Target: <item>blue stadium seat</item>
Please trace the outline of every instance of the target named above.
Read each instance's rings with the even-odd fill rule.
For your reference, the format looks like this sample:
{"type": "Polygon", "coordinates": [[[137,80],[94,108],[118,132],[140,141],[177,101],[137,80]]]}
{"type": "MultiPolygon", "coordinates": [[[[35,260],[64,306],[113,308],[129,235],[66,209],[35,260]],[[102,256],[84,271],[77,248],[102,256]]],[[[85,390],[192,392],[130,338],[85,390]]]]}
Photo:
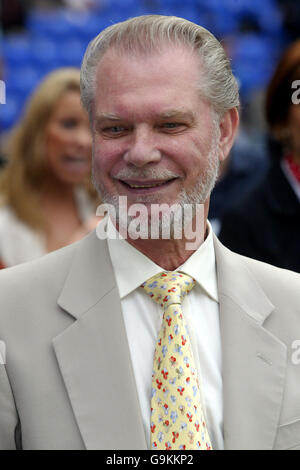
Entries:
{"type": "MultiPolygon", "coordinates": [[[[270,11],[277,7],[276,1],[272,0],[250,0],[252,1],[246,0],[222,0],[222,2],[226,7],[226,9],[238,15],[243,15],[249,13],[253,13],[258,15],[261,11],[270,11]]],[[[212,1],[216,6],[218,2],[221,3],[220,0],[210,0],[206,0],[208,4],[211,1],[212,1]]]]}
{"type": "Polygon", "coordinates": [[[195,8],[197,8],[197,1],[193,0],[185,0],[184,2],[181,0],[160,0],[159,5],[160,3],[160,8],[170,8],[177,9],[183,6],[187,6],[195,8]]]}
{"type": "Polygon", "coordinates": [[[16,64],[20,65],[23,64],[27,64],[31,62],[31,54],[30,39],[28,35],[16,34],[4,37],[2,47],[3,55],[5,62],[8,66],[11,64],[16,64]]]}
{"type": "Polygon", "coordinates": [[[272,0],[263,0],[265,1],[257,0],[239,0],[238,2],[235,0],[226,0],[227,5],[229,9],[237,18],[241,22],[246,18],[251,18],[256,21],[260,28],[262,32],[266,32],[273,33],[275,32],[280,33],[282,29],[282,15],[280,10],[276,1],[272,0]]]}
{"type": "Polygon", "coordinates": [[[70,34],[72,34],[72,25],[66,17],[66,9],[56,9],[48,12],[47,13],[42,11],[37,10],[29,13],[27,20],[27,25],[28,29],[32,35],[42,36],[50,38],[50,39],[63,40],[67,39],[70,34]]]}
{"type": "Polygon", "coordinates": [[[71,34],[86,43],[96,36],[105,28],[111,24],[109,20],[106,15],[98,14],[94,14],[88,13],[79,15],[76,11],[76,14],[73,13],[68,16],[68,20],[71,26],[73,33],[71,34]]]}
{"type": "Polygon", "coordinates": [[[31,44],[32,64],[37,68],[44,71],[53,69],[54,67],[58,66],[58,57],[57,44],[49,39],[45,37],[35,37],[31,44]]]}
{"type": "Polygon", "coordinates": [[[272,42],[270,42],[266,36],[260,34],[251,33],[247,34],[242,34],[236,37],[235,60],[240,61],[247,61],[256,64],[260,64],[258,62],[273,61],[274,55],[274,48],[272,42]]]}
{"type": "Polygon", "coordinates": [[[36,9],[32,9],[28,11],[26,19],[26,28],[31,34],[35,35],[35,34],[43,36],[43,35],[47,35],[48,31],[48,29],[49,15],[52,19],[53,15],[53,14],[45,10],[41,9],[42,10],[36,9]]]}
{"type": "Polygon", "coordinates": [[[58,50],[58,58],[60,66],[74,66],[79,67],[81,64],[85,50],[85,45],[78,39],[74,38],[70,38],[61,44],[58,50]]]}
{"type": "Polygon", "coordinates": [[[274,8],[269,10],[263,9],[261,11],[259,17],[259,23],[262,30],[268,33],[273,34],[271,33],[277,34],[281,33],[283,29],[283,18],[281,13],[278,8],[274,8]]]}
{"type": "Polygon", "coordinates": [[[242,95],[246,95],[254,90],[265,86],[270,78],[277,57],[277,52],[273,42],[265,35],[252,33],[250,34],[241,34],[235,38],[235,46],[233,50],[232,64],[234,72],[239,78],[241,82],[241,91],[242,95]]]}
{"type": "Polygon", "coordinates": [[[200,7],[204,9],[217,10],[224,7],[224,4],[226,7],[226,1],[222,0],[223,1],[217,0],[198,0],[197,3],[198,7],[200,7]]]}
{"type": "Polygon", "coordinates": [[[29,65],[22,65],[20,66],[15,66],[8,69],[7,76],[7,85],[9,89],[13,90],[15,94],[25,95],[29,94],[37,85],[40,79],[40,76],[36,68],[29,65]]]}
{"type": "Polygon", "coordinates": [[[267,84],[271,77],[273,69],[273,64],[269,62],[254,64],[255,63],[243,62],[242,61],[233,63],[233,71],[235,75],[238,79],[240,83],[240,91],[242,99],[249,96],[253,91],[263,89],[267,84]]]}
{"type": "Polygon", "coordinates": [[[72,24],[68,21],[64,15],[65,14],[60,14],[62,15],[58,15],[50,20],[49,19],[48,28],[47,36],[53,40],[59,40],[63,41],[68,39],[68,38],[74,31],[73,27],[72,29],[72,24]]]}
{"type": "Polygon", "coordinates": [[[140,3],[142,3],[138,0],[109,0],[108,5],[106,5],[110,8],[123,10],[136,9],[136,10],[140,7],[140,3]]]}
{"type": "Polygon", "coordinates": [[[162,9],[162,14],[178,16],[184,18],[197,24],[200,24],[200,18],[198,10],[193,5],[185,4],[181,3],[183,4],[177,6],[167,5],[162,9]]]}
{"type": "Polygon", "coordinates": [[[236,17],[228,12],[215,12],[211,14],[210,21],[210,29],[217,37],[221,38],[227,35],[234,33],[238,28],[238,21],[236,17]]]}
{"type": "Polygon", "coordinates": [[[119,21],[123,21],[131,17],[147,14],[155,14],[161,13],[161,6],[162,0],[157,1],[158,6],[151,5],[151,1],[135,0],[108,0],[102,9],[98,11],[98,16],[106,22],[105,27],[115,23],[119,21]]]}

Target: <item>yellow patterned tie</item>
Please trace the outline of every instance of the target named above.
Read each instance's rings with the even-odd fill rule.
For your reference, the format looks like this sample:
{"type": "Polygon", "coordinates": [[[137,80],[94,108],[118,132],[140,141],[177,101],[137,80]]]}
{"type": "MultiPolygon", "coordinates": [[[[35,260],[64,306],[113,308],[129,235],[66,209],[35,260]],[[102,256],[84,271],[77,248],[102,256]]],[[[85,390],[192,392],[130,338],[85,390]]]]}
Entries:
{"type": "Polygon", "coordinates": [[[186,295],[195,286],[195,280],[188,275],[178,272],[162,272],[147,281],[141,286],[153,300],[162,306],[164,310],[162,322],[155,351],[152,380],[151,407],[151,442],[152,448],[162,450],[212,450],[201,404],[199,385],[187,327],[183,314],[181,304],[186,295]]]}

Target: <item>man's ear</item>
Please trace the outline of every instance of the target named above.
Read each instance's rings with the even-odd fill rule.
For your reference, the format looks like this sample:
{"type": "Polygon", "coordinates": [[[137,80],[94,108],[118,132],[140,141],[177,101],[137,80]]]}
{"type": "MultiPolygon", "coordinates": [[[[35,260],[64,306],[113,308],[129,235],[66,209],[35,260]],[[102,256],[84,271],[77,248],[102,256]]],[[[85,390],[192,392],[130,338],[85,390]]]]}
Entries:
{"type": "Polygon", "coordinates": [[[239,123],[239,114],[237,108],[232,108],[226,112],[222,118],[219,125],[220,130],[219,151],[220,149],[219,155],[220,161],[224,161],[227,157],[229,153],[234,142],[235,137],[238,129],[239,123]]]}

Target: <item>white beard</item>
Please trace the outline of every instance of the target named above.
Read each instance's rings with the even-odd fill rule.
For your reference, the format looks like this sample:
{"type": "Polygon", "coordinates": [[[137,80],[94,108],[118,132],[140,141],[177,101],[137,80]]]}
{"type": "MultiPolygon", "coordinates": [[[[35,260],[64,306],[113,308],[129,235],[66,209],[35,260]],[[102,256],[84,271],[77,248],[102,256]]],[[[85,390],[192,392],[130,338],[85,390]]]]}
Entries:
{"type": "MultiPolygon", "coordinates": [[[[174,210],[162,212],[158,220],[160,234],[169,232],[172,239],[175,232],[175,224],[187,225],[191,224],[196,212],[197,206],[203,205],[212,192],[219,174],[219,128],[215,125],[215,131],[212,140],[212,145],[207,157],[208,166],[202,176],[194,187],[191,192],[187,193],[185,189],[180,192],[178,198],[169,207],[173,206],[174,210]],[[188,206],[192,210],[186,211],[184,206],[188,206]]],[[[120,209],[119,199],[119,195],[112,195],[107,192],[101,182],[97,182],[93,170],[93,182],[104,204],[111,205],[114,209],[114,214],[115,222],[119,228],[123,233],[128,231],[130,236],[130,226],[135,217],[129,215],[120,209]]],[[[132,168],[122,170],[117,176],[117,178],[129,179],[142,178],[154,180],[170,179],[179,176],[167,170],[145,169],[132,168]]],[[[136,204],[159,205],[159,195],[155,194],[147,196],[143,195],[135,199],[136,204]]],[[[147,210],[147,217],[142,221],[140,233],[151,233],[151,216],[147,210]]]]}

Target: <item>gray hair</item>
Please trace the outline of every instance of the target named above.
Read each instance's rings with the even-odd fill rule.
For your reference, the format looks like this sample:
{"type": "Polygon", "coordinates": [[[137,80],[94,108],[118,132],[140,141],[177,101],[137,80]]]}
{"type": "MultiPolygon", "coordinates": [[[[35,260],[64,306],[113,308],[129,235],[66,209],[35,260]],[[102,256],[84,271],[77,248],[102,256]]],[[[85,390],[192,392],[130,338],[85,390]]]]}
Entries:
{"type": "Polygon", "coordinates": [[[108,49],[113,47],[121,53],[142,54],[150,55],[151,53],[160,51],[166,44],[187,46],[197,53],[203,67],[202,79],[199,83],[199,92],[210,102],[215,113],[220,117],[228,110],[239,106],[239,94],[237,82],[232,72],[229,60],[222,45],[209,31],[202,27],[184,19],[172,16],[148,15],[132,18],[126,21],[109,26],[90,42],[83,59],[81,70],[81,101],[91,118],[92,105],[94,94],[96,70],[100,60],[108,49]]]}

